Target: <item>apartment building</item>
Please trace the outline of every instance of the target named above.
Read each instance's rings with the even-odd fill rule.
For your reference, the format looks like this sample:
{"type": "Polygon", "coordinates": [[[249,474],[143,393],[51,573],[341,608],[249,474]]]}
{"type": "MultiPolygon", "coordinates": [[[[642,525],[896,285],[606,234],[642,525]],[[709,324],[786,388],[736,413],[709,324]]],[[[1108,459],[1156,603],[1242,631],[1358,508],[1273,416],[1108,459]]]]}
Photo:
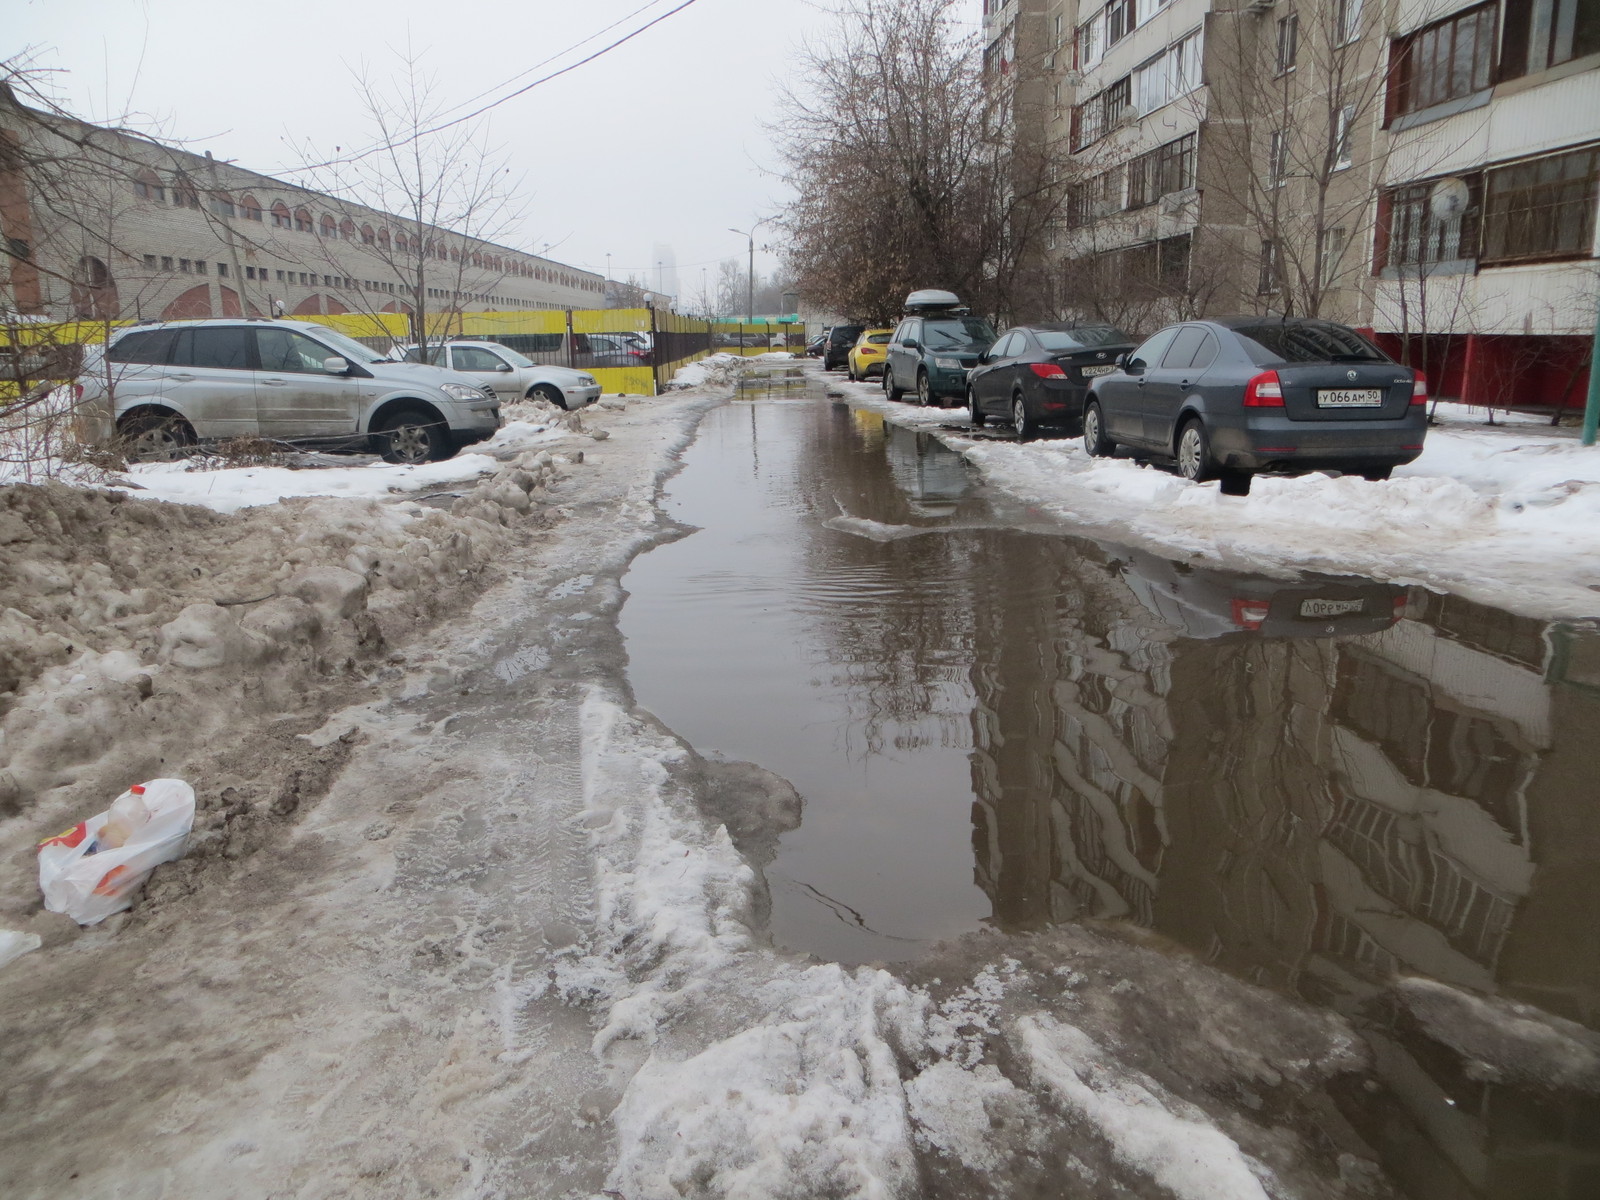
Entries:
{"type": "Polygon", "coordinates": [[[986,43],[1018,93],[1047,97],[1018,108],[1015,136],[1053,147],[1075,182],[1055,245],[1058,312],[1103,318],[1142,333],[1168,320],[1227,311],[1318,314],[1371,330],[1393,351],[1428,372],[1438,393],[1484,404],[1580,405],[1597,293],[1596,207],[1600,202],[1600,7],[1591,0],[1329,0],[1012,0],[985,5],[986,43]]]}
{"type": "Polygon", "coordinates": [[[0,308],[26,317],[139,319],[395,312],[500,311],[604,307],[604,277],[423,219],[430,211],[398,216],[142,137],[64,119],[23,106],[0,84],[0,234],[9,253],[0,262],[0,308]]]}

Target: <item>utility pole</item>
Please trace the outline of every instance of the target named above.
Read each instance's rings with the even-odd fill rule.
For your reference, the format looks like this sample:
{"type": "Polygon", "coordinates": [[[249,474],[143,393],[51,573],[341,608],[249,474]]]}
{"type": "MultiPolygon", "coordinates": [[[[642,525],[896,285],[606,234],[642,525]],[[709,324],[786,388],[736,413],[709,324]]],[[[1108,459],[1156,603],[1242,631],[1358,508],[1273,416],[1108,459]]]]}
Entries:
{"type": "Polygon", "coordinates": [[[770,217],[758,220],[749,231],[741,231],[730,227],[729,231],[747,237],[749,245],[749,265],[747,279],[747,320],[753,325],[753,295],[754,273],[753,263],[754,251],[754,233],[756,229],[774,219],[770,217]]]}
{"type": "Polygon", "coordinates": [[[1587,396],[1582,432],[1582,445],[1591,447],[1595,445],[1600,428],[1600,309],[1597,309],[1595,332],[1590,354],[1590,365],[1587,396]]]}

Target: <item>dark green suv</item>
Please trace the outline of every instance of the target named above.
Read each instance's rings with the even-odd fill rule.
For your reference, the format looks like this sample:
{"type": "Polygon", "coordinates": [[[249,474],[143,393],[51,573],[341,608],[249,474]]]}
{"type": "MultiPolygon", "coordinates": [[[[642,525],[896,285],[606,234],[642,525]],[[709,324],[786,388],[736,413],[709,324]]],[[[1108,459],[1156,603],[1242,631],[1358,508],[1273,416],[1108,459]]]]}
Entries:
{"type": "Polygon", "coordinates": [[[907,301],[908,315],[900,323],[888,345],[883,377],[884,392],[890,400],[899,400],[908,391],[914,391],[918,403],[927,406],[941,405],[950,397],[965,405],[968,372],[995,340],[994,330],[986,320],[971,315],[950,293],[914,293],[907,301]]]}

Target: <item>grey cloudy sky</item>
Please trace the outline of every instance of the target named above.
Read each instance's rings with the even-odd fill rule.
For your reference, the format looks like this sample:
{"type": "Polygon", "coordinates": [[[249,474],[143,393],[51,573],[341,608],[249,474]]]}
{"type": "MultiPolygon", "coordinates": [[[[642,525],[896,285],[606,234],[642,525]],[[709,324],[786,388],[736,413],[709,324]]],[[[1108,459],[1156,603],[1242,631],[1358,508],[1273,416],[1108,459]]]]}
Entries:
{"type": "MultiPolygon", "coordinates": [[[[1,0],[0,58],[33,49],[65,106],[92,121],[137,114],[139,127],[262,172],[279,174],[300,161],[308,139],[320,150],[370,145],[373,131],[355,95],[355,71],[393,72],[407,43],[419,50],[445,104],[463,103],[621,20],[622,26],[547,67],[565,66],[682,0],[465,0],[386,0],[378,4],[330,0],[295,7],[233,6],[210,0],[1,0]]],[[[571,263],[602,272],[610,254],[613,276],[655,277],[656,244],[670,244],[679,266],[681,295],[698,295],[703,265],[714,279],[718,260],[744,256],[744,238],[730,233],[780,209],[785,193],[765,123],[775,119],[778,88],[791,79],[800,42],[829,28],[828,0],[696,0],[691,6],[595,61],[492,110],[489,133],[523,183],[521,225],[503,241],[571,263]]],[[[776,256],[761,255],[757,268],[770,270],[776,256]]]]}

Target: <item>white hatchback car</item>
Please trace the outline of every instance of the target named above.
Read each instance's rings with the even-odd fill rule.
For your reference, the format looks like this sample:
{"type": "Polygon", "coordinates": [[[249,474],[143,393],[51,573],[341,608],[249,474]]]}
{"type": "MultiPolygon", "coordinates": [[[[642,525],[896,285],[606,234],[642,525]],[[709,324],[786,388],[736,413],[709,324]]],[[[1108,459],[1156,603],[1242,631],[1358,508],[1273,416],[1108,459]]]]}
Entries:
{"type": "MultiPolygon", "coordinates": [[[[453,341],[427,347],[427,362],[472,377],[482,387],[495,393],[503,404],[526,398],[546,400],[560,408],[575,410],[597,401],[602,389],[593,376],[585,372],[555,365],[540,364],[505,346],[490,341],[453,341]]],[[[410,362],[423,362],[423,348],[413,345],[403,348],[403,358],[410,362]]]]}

